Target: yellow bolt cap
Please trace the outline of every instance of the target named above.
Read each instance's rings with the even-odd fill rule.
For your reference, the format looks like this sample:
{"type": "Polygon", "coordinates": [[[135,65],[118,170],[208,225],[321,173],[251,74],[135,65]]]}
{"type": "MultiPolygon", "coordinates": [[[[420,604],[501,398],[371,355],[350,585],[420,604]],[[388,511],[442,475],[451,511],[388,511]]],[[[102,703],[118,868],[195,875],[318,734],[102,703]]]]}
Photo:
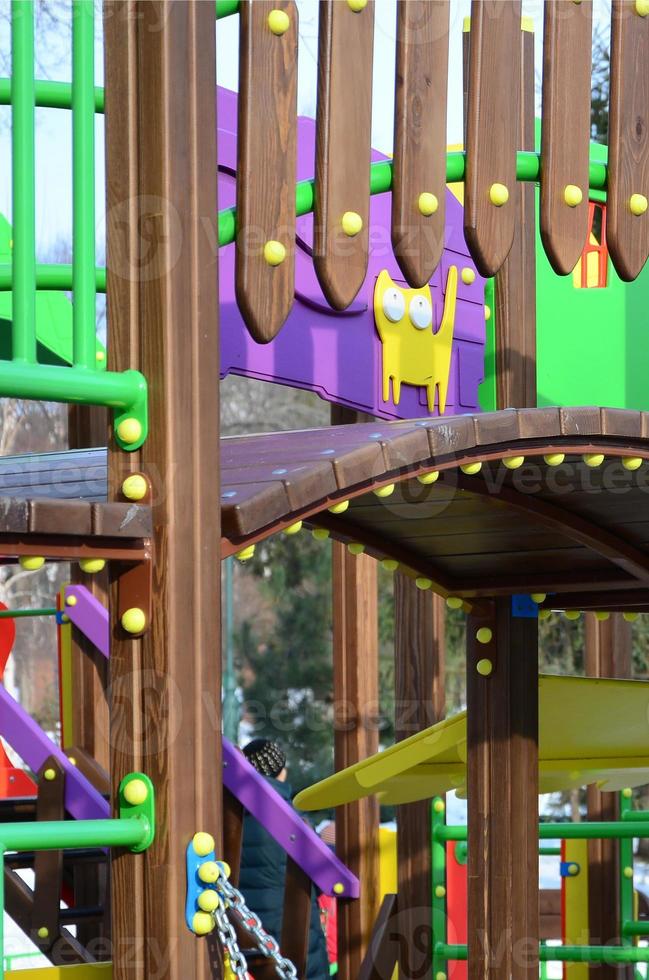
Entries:
{"type": "Polygon", "coordinates": [[[550,618],[552,614],[552,610],[548,609],[543,609],[539,611],[538,616],[539,620],[546,620],[550,618]]]}
{"type": "Polygon", "coordinates": [[[622,790],[622,794],[624,798],[628,799],[632,797],[632,789],[629,787],[627,787],[622,790]]]}
{"type": "Polygon", "coordinates": [[[491,660],[485,658],[479,660],[476,666],[477,672],[482,676],[490,676],[493,670],[493,665],[491,660]]]}
{"type": "Polygon", "coordinates": [[[438,199],[435,194],[428,192],[424,192],[419,195],[418,202],[418,209],[423,216],[430,216],[438,210],[439,204],[438,199]]]}
{"type": "Polygon", "coordinates": [[[124,788],[123,795],[126,801],[133,806],[140,806],[148,799],[148,787],[144,781],[136,778],[129,781],[124,788]]]}
{"type": "Polygon", "coordinates": [[[571,876],[576,876],[579,872],[579,865],[575,863],[570,863],[568,866],[568,871],[571,876]]]}
{"type": "Polygon", "coordinates": [[[211,834],[204,832],[197,832],[194,836],[192,842],[194,850],[198,856],[203,857],[214,851],[215,847],[215,840],[211,834]]]}
{"type": "Polygon", "coordinates": [[[583,200],[583,194],[581,189],[577,185],[569,184],[564,188],[564,202],[570,207],[574,208],[580,205],[583,200]]]}
{"type": "Polygon", "coordinates": [[[354,555],[358,555],[362,554],[365,550],[365,545],[361,543],[357,542],[352,542],[348,544],[348,550],[350,554],[354,555]]]}
{"type": "Polygon", "coordinates": [[[134,607],[125,611],[121,618],[121,625],[126,632],[133,634],[141,633],[145,629],[146,623],[146,617],[144,611],[138,607],[134,607]]]}
{"type": "Polygon", "coordinates": [[[458,609],[462,608],[463,604],[463,599],[459,597],[455,596],[449,596],[446,600],[446,605],[451,609],[458,609]]]}
{"type": "Polygon", "coordinates": [[[56,771],[52,768],[47,768],[43,774],[45,781],[51,781],[55,780],[56,776],[56,771]]]}
{"type": "Polygon", "coordinates": [[[433,809],[435,813],[440,814],[445,811],[445,802],[441,799],[436,799],[433,805],[433,809]]]}
{"type": "Polygon", "coordinates": [[[461,276],[462,282],[467,285],[471,285],[475,281],[476,277],[475,271],[471,267],[466,267],[462,269],[461,276]]]}
{"type": "Polygon", "coordinates": [[[447,980],[447,974],[443,971],[438,971],[435,976],[435,980],[447,980]]]}
{"type": "Polygon", "coordinates": [[[219,893],[213,889],[204,889],[199,895],[197,899],[197,903],[200,909],[204,912],[210,913],[215,911],[218,907],[220,903],[219,893]]]}
{"type": "Polygon", "coordinates": [[[474,475],[481,471],[482,465],[481,461],[471,463],[463,464],[459,467],[463,473],[467,475],[474,475]]]}
{"type": "Polygon", "coordinates": [[[638,193],[634,193],[629,200],[629,206],[631,213],[635,216],[641,216],[645,214],[649,206],[648,200],[646,196],[638,193]]]}
{"type": "Polygon", "coordinates": [[[303,521],[297,521],[283,530],[286,535],[292,535],[296,534],[301,531],[303,525],[303,521]]]}
{"type": "Polygon", "coordinates": [[[290,25],[290,21],[288,16],[284,10],[274,9],[269,14],[267,20],[268,26],[271,32],[276,35],[279,36],[283,35],[288,29],[290,25]]]}
{"type": "Polygon", "coordinates": [[[345,500],[335,504],[328,508],[329,512],[338,515],[344,513],[349,507],[349,500],[345,500]]]}
{"type": "Polygon", "coordinates": [[[264,246],[263,254],[264,258],[268,265],[275,267],[280,265],[286,259],[286,248],[281,242],[273,240],[268,240],[264,246]]]}
{"type": "Polygon", "coordinates": [[[21,556],[19,559],[19,564],[24,570],[33,571],[42,568],[45,563],[45,557],[29,556],[21,556]]]}
{"type": "Polygon", "coordinates": [[[649,16],[649,0],[636,0],[635,8],[636,12],[639,16],[644,17],[649,16]]]}
{"type": "Polygon", "coordinates": [[[142,436],[142,425],[136,418],[126,418],[120,422],[117,428],[117,434],[120,440],[126,444],[132,444],[137,442],[142,436]]]}
{"type": "Polygon", "coordinates": [[[484,309],[484,311],[485,321],[489,321],[491,317],[491,307],[487,304],[485,304],[484,309]]]}
{"type": "Polygon", "coordinates": [[[353,237],[360,233],[363,227],[363,219],[357,212],[351,211],[346,211],[342,217],[342,227],[345,234],[350,237],[353,237]]]}
{"type": "Polygon", "coordinates": [[[325,540],[329,538],[330,534],[329,530],[322,528],[314,528],[312,531],[312,535],[315,540],[325,540]]]}
{"type": "Polygon", "coordinates": [[[66,606],[74,606],[76,605],[78,600],[77,599],[76,595],[68,595],[70,596],[66,596],[65,601],[66,606]]]}
{"type": "Polygon", "coordinates": [[[623,619],[628,622],[633,622],[637,620],[639,614],[636,612],[623,612],[623,619]]]}
{"type": "Polygon", "coordinates": [[[423,485],[430,485],[434,483],[438,480],[439,476],[439,471],[432,471],[427,473],[417,476],[417,480],[423,485]]]}
{"type": "Polygon", "coordinates": [[[507,457],[503,459],[503,463],[505,467],[512,470],[521,467],[525,461],[525,456],[514,456],[512,457],[507,457]]]}
{"type": "Polygon", "coordinates": [[[255,546],[254,544],[247,547],[236,553],[236,556],[239,561],[243,562],[247,561],[253,557],[255,552],[255,546]]]}
{"type": "Polygon", "coordinates": [[[553,453],[551,454],[547,454],[543,456],[545,463],[549,466],[556,466],[560,465],[564,462],[565,458],[565,453],[553,453]]]}
{"type": "Polygon", "coordinates": [[[105,560],[101,559],[81,559],[79,562],[79,567],[84,573],[95,574],[104,569],[106,564],[105,560]]]}
{"type": "Polygon", "coordinates": [[[595,468],[601,465],[604,460],[604,454],[598,453],[587,453],[583,454],[582,458],[585,464],[591,468],[595,468]]]}
{"type": "Polygon", "coordinates": [[[629,879],[633,878],[633,867],[627,865],[624,869],[623,873],[625,878],[629,879]]]}
{"type": "Polygon", "coordinates": [[[37,932],[38,938],[43,939],[45,939],[49,937],[49,932],[48,928],[43,926],[39,928],[37,932]]]}
{"type": "Polygon", "coordinates": [[[103,351],[97,351],[96,354],[96,361],[100,363],[104,362],[106,358],[105,352],[103,351]]]}
{"type": "Polygon", "coordinates": [[[374,490],[373,492],[377,497],[381,498],[385,498],[390,496],[394,493],[395,489],[395,484],[393,483],[380,488],[374,490]]]}
{"type": "Polygon", "coordinates": [[[642,458],[638,457],[623,457],[622,464],[624,468],[630,471],[634,471],[640,468],[643,462],[642,458]]]}
{"type": "Polygon", "coordinates": [[[148,491],[148,485],[145,477],[140,474],[133,474],[125,479],[122,484],[122,493],[128,500],[138,501],[143,499],[146,495],[148,491]]]}
{"type": "Polygon", "coordinates": [[[437,885],[435,888],[435,895],[437,898],[441,898],[445,897],[446,893],[446,888],[442,885],[437,885]]]}
{"type": "Polygon", "coordinates": [[[344,884],[340,882],[336,882],[333,887],[333,890],[336,895],[341,895],[344,893],[345,887],[344,889],[344,884]]]}
{"type": "Polygon", "coordinates": [[[218,864],[214,861],[206,861],[198,867],[198,877],[203,883],[212,884],[218,880],[221,874],[218,864]]]}
{"type": "Polygon", "coordinates": [[[606,611],[597,611],[595,614],[596,619],[599,621],[607,621],[610,617],[610,612],[606,611]]]}
{"type": "Polygon", "coordinates": [[[432,586],[432,582],[429,578],[425,577],[417,577],[415,583],[417,588],[423,591],[430,589],[432,586]]]}
{"type": "Polygon", "coordinates": [[[531,595],[532,601],[538,604],[543,603],[548,596],[544,593],[535,593],[531,595]]]}
{"type": "Polygon", "coordinates": [[[71,756],[69,756],[68,759],[69,763],[74,766],[78,765],[77,764],[77,761],[75,757],[71,756]]]}
{"type": "Polygon", "coordinates": [[[196,935],[207,935],[215,928],[215,922],[212,916],[208,912],[199,911],[194,914],[192,922],[192,929],[196,935]]]}
{"type": "Polygon", "coordinates": [[[564,615],[566,619],[573,621],[579,620],[581,614],[579,610],[569,609],[564,611],[564,615]]]}
{"type": "Polygon", "coordinates": [[[491,187],[489,193],[489,197],[492,204],[497,207],[501,207],[507,203],[509,199],[509,193],[508,189],[504,184],[496,182],[491,187]]]}
{"type": "Polygon", "coordinates": [[[399,566],[399,562],[397,560],[386,558],[381,561],[381,565],[386,571],[393,572],[397,570],[399,566]]]}
{"type": "Polygon", "coordinates": [[[493,631],[488,627],[480,627],[476,633],[476,638],[478,642],[482,644],[486,644],[490,643],[493,637],[493,631]]]}
{"type": "Polygon", "coordinates": [[[367,5],[367,0],[347,0],[348,5],[353,12],[358,13],[362,11],[367,5]]]}

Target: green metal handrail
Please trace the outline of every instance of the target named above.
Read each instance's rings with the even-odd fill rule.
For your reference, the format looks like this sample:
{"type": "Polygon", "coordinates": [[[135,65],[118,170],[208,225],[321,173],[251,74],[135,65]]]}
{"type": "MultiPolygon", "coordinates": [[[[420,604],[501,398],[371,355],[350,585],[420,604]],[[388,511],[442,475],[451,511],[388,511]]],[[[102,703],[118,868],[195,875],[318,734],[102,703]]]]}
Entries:
{"type": "MultiPolygon", "coordinates": [[[[543,962],[586,962],[611,964],[626,963],[649,963],[649,947],[595,946],[548,946],[540,943],[539,950],[539,959],[543,962]]],[[[435,948],[435,954],[442,960],[468,960],[468,949],[466,944],[454,944],[436,943],[435,948]]]]}
{"type": "Polygon", "coordinates": [[[49,608],[19,609],[12,610],[8,609],[0,610],[0,619],[12,619],[28,617],[55,616],[58,610],[55,608],[51,607],[49,608]]]}
{"type": "MultiPolygon", "coordinates": [[[[649,837],[648,815],[634,811],[633,818],[621,821],[597,821],[581,823],[544,822],[539,824],[538,833],[541,840],[555,839],[570,840],[608,839],[630,840],[635,837],[649,837]]],[[[433,827],[433,837],[440,840],[463,841],[467,840],[467,825],[444,825],[433,827]]]]}

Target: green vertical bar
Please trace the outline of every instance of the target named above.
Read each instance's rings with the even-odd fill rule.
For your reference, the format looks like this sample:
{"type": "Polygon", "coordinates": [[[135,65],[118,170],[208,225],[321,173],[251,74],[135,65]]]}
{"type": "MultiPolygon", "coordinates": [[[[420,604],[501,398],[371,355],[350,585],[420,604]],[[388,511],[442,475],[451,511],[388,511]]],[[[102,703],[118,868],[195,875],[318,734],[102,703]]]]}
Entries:
{"type": "Polygon", "coordinates": [[[0,847],[0,980],[3,980],[5,974],[4,967],[4,935],[3,931],[4,909],[4,848],[0,847]]]}
{"type": "Polygon", "coordinates": [[[14,241],[12,263],[13,273],[12,354],[14,360],[36,363],[35,305],[35,151],[34,128],[35,106],[34,61],[34,11],[33,0],[12,0],[11,13],[12,73],[12,216],[14,241]]]}
{"type": "MultiPolygon", "coordinates": [[[[622,937],[620,941],[623,946],[634,946],[634,938],[624,936],[623,924],[634,919],[633,908],[633,838],[620,839],[619,850],[620,882],[619,892],[620,898],[619,921],[619,932],[622,937]]],[[[625,820],[625,814],[629,814],[632,809],[632,790],[624,789],[620,794],[620,819],[625,820]]]]}
{"type": "Polygon", "coordinates": [[[447,961],[437,953],[438,944],[446,944],[447,940],[446,851],[446,843],[435,830],[445,825],[445,801],[437,796],[432,802],[431,815],[432,830],[431,837],[432,903],[432,933],[433,963],[432,976],[447,975],[447,961]]]}
{"type": "Polygon", "coordinates": [[[73,173],[73,359],[75,366],[96,368],[95,213],[94,179],[95,175],[95,156],[94,135],[95,113],[94,70],[94,0],[73,0],[73,23],[72,36],[73,54],[72,77],[73,173]]]}

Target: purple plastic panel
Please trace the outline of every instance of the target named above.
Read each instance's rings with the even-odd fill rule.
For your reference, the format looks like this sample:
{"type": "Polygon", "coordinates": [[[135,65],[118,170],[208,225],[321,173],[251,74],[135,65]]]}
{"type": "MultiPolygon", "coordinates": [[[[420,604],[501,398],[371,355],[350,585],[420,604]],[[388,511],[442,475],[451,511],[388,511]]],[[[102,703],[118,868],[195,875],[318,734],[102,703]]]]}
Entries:
{"type": "Polygon", "coordinates": [[[242,753],[224,737],[223,742],[223,780],[226,787],[259,822],[286,852],[302,869],[324,894],[357,899],[360,887],[358,879],[336,856],[303,819],[248,762],[242,753]],[[343,885],[343,891],[334,892],[334,885],[343,885]]]}
{"type": "Polygon", "coordinates": [[[65,598],[76,597],[75,605],[65,605],[65,613],[74,626],[82,632],[97,648],[105,657],[109,657],[110,645],[109,612],[98,599],[83,585],[68,585],[65,590],[65,598]]]}
{"type": "MultiPolygon", "coordinates": [[[[234,298],[234,244],[219,249],[219,272],[221,339],[221,377],[231,373],[312,390],[328,400],[387,419],[416,418],[439,412],[428,413],[425,388],[404,383],[399,404],[382,400],[382,345],[374,323],[373,300],[375,284],[381,270],[387,270],[397,287],[407,288],[392,252],[390,235],[391,217],[391,195],[383,194],[372,197],[370,212],[370,255],[367,279],[351,306],[341,313],[331,310],[317,282],[311,257],[313,219],[311,214],[297,220],[296,299],[291,312],[277,338],[268,345],[258,344],[248,335],[234,298]]],[[[479,411],[478,386],[484,374],[485,323],[484,318],[484,280],[478,273],[463,239],[463,208],[451,192],[447,192],[445,250],[442,262],[431,282],[435,329],[439,328],[443,307],[445,286],[450,265],[473,271],[475,281],[465,284],[460,277],[446,415],[479,411]]],[[[219,151],[219,208],[235,206],[237,94],[218,88],[219,151]]],[[[297,180],[314,177],[315,121],[301,117],[298,121],[297,180]]],[[[373,150],[372,160],[386,159],[373,150]]]]}
{"type": "Polygon", "coordinates": [[[4,686],[0,684],[0,734],[33,772],[37,772],[49,756],[54,756],[65,771],[65,808],[75,819],[103,819],[110,816],[110,805],[64,754],[20,705],[9,695],[4,686]]]}

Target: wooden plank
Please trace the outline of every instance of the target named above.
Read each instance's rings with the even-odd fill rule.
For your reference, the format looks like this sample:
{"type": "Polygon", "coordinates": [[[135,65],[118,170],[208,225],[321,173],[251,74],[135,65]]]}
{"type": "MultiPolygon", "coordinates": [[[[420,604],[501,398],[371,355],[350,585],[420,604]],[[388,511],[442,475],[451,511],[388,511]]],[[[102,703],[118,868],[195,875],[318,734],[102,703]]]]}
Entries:
{"type": "MultiPolygon", "coordinates": [[[[439,597],[417,588],[413,579],[398,572],[394,578],[395,590],[395,741],[401,740],[436,723],[444,717],[445,679],[444,603],[439,597]]],[[[431,816],[430,799],[397,807],[397,863],[399,906],[399,974],[402,980],[413,976],[431,980],[433,961],[432,936],[430,931],[432,882],[430,836],[431,816]]]]}
{"type": "MultiPolygon", "coordinates": [[[[619,911],[619,848],[614,840],[590,840],[588,844],[588,918],[591,944],[616,942],[620,934],[619,911]]],[[[631,625],[618,613],[613,613],[609,620],[601,622],[592,614],[585,615],[585,649],[584,664],[586,676],[628,678],[632,677],[632,652],[631,625]]],[[[588,786],[586,792],[588,820],[619,820],[619,802],[617,793],[601,793],[596,786],[588,786]]],[[[599,980],[632,980],[634,972],[632,967],[601,964],[598,971],[599,980]]]]}
{"type": "Polygon", "coordinates": [[[290,312],[294,295],[295,257],[295,199],[297,132],[297,59],[298,15],[294,0],[242,0],[239,10],[240,21],[238,127],[237,177],[237,226],[235,276],[237,304],[252,336],[259,342],[268,342],[276,336],[290,312]]]}
{"type": "MultiPolygon", "coordinates": [[[[576,4],[573,0],[548,0],[545,4],[543,62],[543,97],[540,196],[540,231],[545,251],[554,270],[560,275],[569,275],[579,260],[587,239],[588,225],[592,42],[592,0],[576,4]]],[[[529,121],[533,128],[533,110],[529,121]]]]}
{"type": "Polygon", "coordinates": [[[110,503],[96,503],[92,505],[92,517],[93,533],[98,536],[120,536],[138,538],[148,538],[153,534],[151,509],[147,506],[133,503],[117,502],[110,503]]]}
{"type": "MultiPolygon", "coordinates": [[[[51,950],[59,934],[59,909],[61,896],[63,873],[63,850],[54,851],[36,851],[34,862],[34,887],[30,937],[40,950],[46,953],[51,950]]],[[[36,808],[36,819],[40,821],[59,821],[65,819],[64,795],[65,785],[65,774],[62,766],[54,756],[50,756],[44,763],[38,774],[38,794],[36,808]]]]}
{"type": "Polygon", "coordinates": [[[649,16],[640,14],[640,5],[631,0],[613,0],[611,7],[611,70],[608,143],[607,242],[615,269],[623,280],[630,281],[636,278],[646,262],[649,250],[649,123],[647,108],[649,101],[649,16]]]}
{"type": "Polygon", "coordinates": [[[316,137],[314,234],[314,267],[325,297],[335,309],[345,309],[358,293],[367,273],[369,230],[369,177],[370,171],[374,0],[370,0],[363,6],[337,0],[320,0],[316,137]]]}
{"type": "Polygon", "coordinates": [[[538,682],[537,619],[513,619],[510,599],[495,599],[492,611],[478,617],[470,614],[467,623],[467,714],[468,864],[468,902],[469,980],[501,980],[505,976],[523,980],[538,980],[539,901],[538,896],[538,682]],[[491,630],[491,639],[481,633],[479,641],[478,630],[491,630]]]}
{"type": "MultiPolygon", "coordinates": [[[[156,788],[157,822],[155,844],[144,854],[116,853],[112,858],[113,972],[115,980],[142,980],[158,975],[206,979],[212,975],[209,945],[191,934],[184,922],[186,848],[196,830],[212,833],[221,852],[221,770],[220,702],[201,704],[200,693],[220,691],[219,415],[218,396],[218,291],[216,258],[204,228],[205,217],[217,214],[214,8],[210,3],[152,2],[105,3],[107,168],[108,366],[112,370],[141,369],[152,391],[149,437],[140,452],[122,454],[112,442],[109,451],[109,484],[117,494],[127,473],[142,472],[165,489],[153,498],[155,600],[151,622],[141,639],[129,639],[115,620],[111,654],[111,774],[114,799],[119,781],[127,772],[141,769],[150,775],[156,788]]],[[[111,587],[111,608],[118,606],[119,580],[111,587]]]]}
{"type": "MultiPolygon", "coordinates": [[[[337,723],[335,729],[335,770],[340,770],[378,751],[378,732],[375,715],[378,703],[377,563],[365,555],[352,556],[343,545],[334,542],[332,578],[334,618],[334,702],[337,707],[337,723]]],[[[337,900],[338,918],[338,959],[340,980],[356,980],[372,932],[378,909],[378,841],[379,807],[377,799],[372,797],[336,809],[336,843],[338,856],[363,883],[361,897],[355,900],[341,899],[337,900]]]]}
{"type": "Polygon", "coordinates": [[[91,506],[87,501],[71,500],[31,500],[29,510],[29,531],[33,534],[71,534],[79,536],[86,536],[91,534],[91,506]]]}
{"type": "Polygon", "coordinates": [[[309,876],[288,856],[287,861],[281,938],[280,947],[283,955],[289,959],[295,966],[298,978],[303,979],[306,974],[313,887],[309,876]]]}
{"type": "Polygon", "coordinates": [[[431,3],[427,0],[400,0],[397,4],[397,42],[392,207],[392,245],[400,268],[409,284],[416,288],[429,282],[442,256],[445,227],[447,96],[449,6],[448,0],[431,3]]]}
{"type": "Polygon", "coordinates": [[[501,0],[497,3],[484,3],[480,0],[473,0],[471,10],[471,32],[469,58],[466,140],[465,211],[465,239],[480,273],[486,277],[494,275],[507,257],[512,245],[517,217],[514,199],[516,176],[516,155],[519,130],[519,102],[521,5],[519,0],[501,0]]]}
{"type": "MultiPolygon", "coordinates": [[[[496,387],[498,409],[513,407],[519,408],[535,407],[537,399],[536,378],[536,224],[535,186],[529,182],[517,182],[512,190],[511,199],[516,217],[512,247],[496,276],[495,293],[496,317],[496,387]]],[[[517,128],[517,148],[531,151],[535,150],[535,98],[534,33],[524,21],[518,35],[521,52],[519,114],[517,128]]]]}
{"type": "Polygon", "coordinates": [[[396,960],[397,947],[394,943],[393,923],[397,912],[397,896],[393,894],[385,894],[373,931],[371,939],[358,976],[358,980],[385,980],[392,975],[396,960]]]}

